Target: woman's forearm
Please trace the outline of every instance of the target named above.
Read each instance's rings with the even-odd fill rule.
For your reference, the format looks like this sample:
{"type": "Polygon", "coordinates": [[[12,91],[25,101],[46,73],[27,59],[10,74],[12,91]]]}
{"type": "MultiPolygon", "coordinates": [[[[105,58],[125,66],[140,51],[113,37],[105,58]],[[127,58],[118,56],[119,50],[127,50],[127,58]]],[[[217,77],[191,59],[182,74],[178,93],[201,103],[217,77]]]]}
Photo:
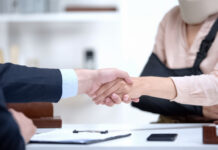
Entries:
{"type": "Polygon", "coordinates": [[[176,88],[171,78],[157,77],[141,77],[137,78],[134,78],[137,80],[135,86],[136,84],[137,89],[141,95],[147,95],[149,96],[162,98],[169,99],[173,99],[175,98],[177,94],[176,92],[176,88]]]}
{"type": "Polygon", "coordinates": [[[129,99],[138,99],[140,96],[145,95],[162,98],[169,99],[174,99],[176,96],[176,89],[174,84],[171,78],[153,77],[133,77],[130,79],[134,82],[133,83],[132,85],[128,85],[124,80],[118,79],[110,83],[108,83],[104,85],[96,92],[96,96],[94,100],[96,102],[102,103],[108,97],[112,97],[112,94],[117,94],[120,99],[121,99],[126,95],[128,95],[129,99]]]}

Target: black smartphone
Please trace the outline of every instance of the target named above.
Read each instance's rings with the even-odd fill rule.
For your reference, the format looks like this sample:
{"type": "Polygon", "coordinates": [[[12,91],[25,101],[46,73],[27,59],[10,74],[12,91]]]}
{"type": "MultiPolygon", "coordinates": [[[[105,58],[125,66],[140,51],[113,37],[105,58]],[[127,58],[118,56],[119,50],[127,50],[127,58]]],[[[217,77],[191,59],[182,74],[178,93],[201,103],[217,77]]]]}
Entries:
{"type": "Polygon", "coordinates": [[[178,134],[151,134],[147,139],[147,141],[175,141],[176,138],[178,134]]]}

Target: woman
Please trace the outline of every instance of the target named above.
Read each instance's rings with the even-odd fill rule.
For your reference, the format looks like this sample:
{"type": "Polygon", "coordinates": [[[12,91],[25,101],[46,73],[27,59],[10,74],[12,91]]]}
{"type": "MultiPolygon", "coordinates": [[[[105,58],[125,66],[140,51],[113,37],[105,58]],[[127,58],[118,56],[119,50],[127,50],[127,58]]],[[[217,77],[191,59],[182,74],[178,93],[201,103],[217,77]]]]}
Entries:
{"type": "Polygon", "coordinates": [[[198,106],[189,106],[193,105],[209,106],[218,104],[218,35],[216,34],[218,29],[218,21],[216,21],[218,17],[218,0],[191,0],[179,0],[179,5],[168,12],[160,23],[153,52],[147,64],[142,73],[142,75],[147,77],[132,78],[134,84],[131,86],[127,85],[121,80],[104,85],[99,91],[95,93],[95,97],[94,101],[97,103],[103,103],[107,105],[112,105],[121,101],[119,97],[123,97],[123,100],[128,102],[128,95],[132,99],[138,98],[142,95],[147,95],[140,98],[140,104],[133,104],[133,105],[142,109],[166,115],[202,115],[214,119],[218,119],[218,111],[216,106],[202,108],[198,106]],[[208,116],[208,109],[215,112],[208,116]],[[181,105],[177,103],[188,104],[190,105],[181,105]],[[170,100],[173,104],[169,103],[166,99],[170,100]]]}

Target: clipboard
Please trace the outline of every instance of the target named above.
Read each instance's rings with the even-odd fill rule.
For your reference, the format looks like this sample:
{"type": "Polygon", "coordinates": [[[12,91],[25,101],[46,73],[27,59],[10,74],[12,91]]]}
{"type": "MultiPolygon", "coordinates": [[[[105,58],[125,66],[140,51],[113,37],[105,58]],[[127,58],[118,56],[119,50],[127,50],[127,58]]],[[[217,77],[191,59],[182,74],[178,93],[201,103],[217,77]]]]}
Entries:
{"type": "Polygon", "coordinates": [[[84,131],[86,132],[81,132],[77,133],[71,130],[62,129],[58,129],[56,130],[44,133],[37,134],[32,137],[29,143],[48,144],[74,144],[85,145],[108,141],[126,137],[131,136],[131,133],[123,132],[109,133],[111,132],[103,133],[103,134],[100,132],[90,132],[84,131]]]}

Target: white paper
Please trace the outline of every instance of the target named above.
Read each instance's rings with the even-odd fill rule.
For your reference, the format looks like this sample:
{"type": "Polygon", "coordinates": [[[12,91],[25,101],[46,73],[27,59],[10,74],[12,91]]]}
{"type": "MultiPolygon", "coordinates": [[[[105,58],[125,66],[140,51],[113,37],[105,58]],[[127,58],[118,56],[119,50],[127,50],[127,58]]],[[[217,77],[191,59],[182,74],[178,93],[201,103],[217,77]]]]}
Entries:
{"type": "Polygon", "coordinates": [[[79,132],[81,133],[73,133],[73,131],[68,129],[56,129],[56,130],[44,133],[42,133],[34,135],[31,139],[31,141],[49,141],[53,142],[62,141],[69,141],[86,140],[102,140],[108,138],[122,135],[126,135],[130,133],[124,132],[114,132],[105,134],[97,133],[79,132]]]}

